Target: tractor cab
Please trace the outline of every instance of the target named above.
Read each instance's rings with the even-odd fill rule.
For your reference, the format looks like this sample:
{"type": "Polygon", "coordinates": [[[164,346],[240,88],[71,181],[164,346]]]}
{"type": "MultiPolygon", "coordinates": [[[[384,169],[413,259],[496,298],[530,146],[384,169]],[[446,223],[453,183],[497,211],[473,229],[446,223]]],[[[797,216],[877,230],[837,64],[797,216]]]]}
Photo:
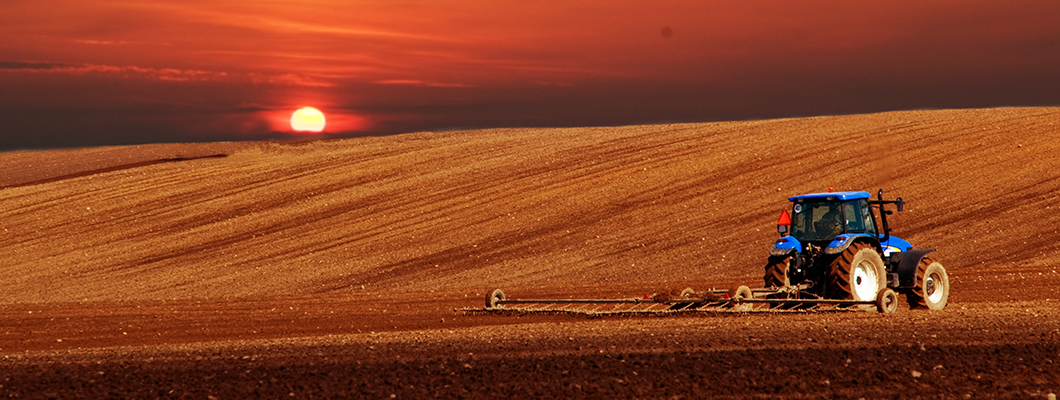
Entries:
{"type": "Polygon", "coordinates": [[[948,278],[943,267],[926,255],[935,249],[914,249],[908,241],[890,235],[887,217],[893,213],[885,205],[896,205],[896,211],[904,211],[904,202],[900,196],[894,200],[884,200],[881,188],[873,200],[869,192],[859,191],[816,193],[790,197],[791,213],[783,211],[777,222],[781,236],[770,249],[764,277],[765,287],[797,288],[800,296],[816,296],[833,299],[870,300],[885,288],[892,288],[906,294],[911,306],[938,309],[944,308],[948,298],[948,278]]]}
{"type": "Polygon", "coordinates": [[[869,201],[869,192],[843,192],[835,193],[814,194],[792,197],[791,235],[803,243],[830,242],[842,233],[856,233],[876,236],[878,230],[871,209],[869,201]]]}
{"type": "Polygon", "coordinates": [[[783,235],[774,248],[774,255],[780,255],[793,250],[799,252],[812,248],[823,249],[825,254],[836,254],[841,251],[854,240],[868,240],[885,258],[892,253],[906,251],[910,247],[907,241],[891,236],[887,222],[887,216],[893,212],[882,208],[883,204],[893,204],[897,206],[897,211],[903,211],[904,203],[901,198],[891,201],[883,200],[881,191],[878,200],[873,200],[868,192],[858,191],[808,194],[790,197],[792,204],[791,215],[785,210],[778,221],[778,231],[783,235]],[[874,209],[879,209],[878,220],[874,209]]]}

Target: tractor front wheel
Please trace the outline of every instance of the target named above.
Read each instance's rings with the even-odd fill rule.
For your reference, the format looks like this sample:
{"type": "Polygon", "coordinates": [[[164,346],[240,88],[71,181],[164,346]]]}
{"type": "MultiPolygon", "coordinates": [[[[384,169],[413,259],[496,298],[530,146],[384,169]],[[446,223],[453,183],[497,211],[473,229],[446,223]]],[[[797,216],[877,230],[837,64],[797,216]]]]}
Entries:
{"type": "Polygon", "coordinates": [[[853,243],[831,263],[828,289],[829,297],[834,299],[862,301],[875,301],[878,292],[886,287],[886,279],[884,263],[881,257],[871,245],[864,243],[853,243]]]}
{"type": "Polygon", "coordinates": [[[906,294],[907,300],[911,308],[926,308],[930,310],[942,310],[947,305],[950,289],[948,280],[948,276],[944,267],[939,263],[929,258],[924,257],[918,265],[916,276],[915,287],[906,294]]]}

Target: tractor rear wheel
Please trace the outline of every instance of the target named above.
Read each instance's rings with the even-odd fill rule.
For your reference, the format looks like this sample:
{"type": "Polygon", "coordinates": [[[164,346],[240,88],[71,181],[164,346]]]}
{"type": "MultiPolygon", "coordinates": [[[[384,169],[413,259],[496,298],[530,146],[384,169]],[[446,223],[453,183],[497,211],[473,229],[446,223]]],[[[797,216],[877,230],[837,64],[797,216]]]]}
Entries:
{"type": "Polygon", "coordinates": [[[783,288],[791,285],[791,280],[789,274],[789,269],[794,257],[790,256],[776,256],[769,257],[766,267],[765,265],[764,287],[770,287],[783,288]]]}
{"type": "MultiPolygon", "coordinates": [[[[794,257],[790,256],[774,256],[769,258],[765,267],[764,284],[766,288],[774,287],[778,289],[785,288],[792,285],[792,281],[789,273],[791,265],[794,261],[794,257]]],[[[789,297],[787,293],[780,293],[772,295],[768,295],[767,299],[785,299],[789,297]]],[[[792,305],[780,304],[770,304],[769,307],[773,309],[791,309],[792,305]]]]}
{"type": "Polygon", "coordinates": [[[929,258],[924,257],[920,262],[917,268],[915,285],[913,289],[907,293],[907,300],[911,308],[926,308],[930,310],[940,310],[946,307],[950,290],[947,273],[943,266],[939,263],[929,258]]]}
{"type": "Polygon", "coordinates": [[[870,244],[862,243],[853,243],[831,263],[828,290],[830,298],[844,300],[867,301],[875,301],[878,292],[886,287],[886,277],[884,264],[882,258],[870,244]]]}

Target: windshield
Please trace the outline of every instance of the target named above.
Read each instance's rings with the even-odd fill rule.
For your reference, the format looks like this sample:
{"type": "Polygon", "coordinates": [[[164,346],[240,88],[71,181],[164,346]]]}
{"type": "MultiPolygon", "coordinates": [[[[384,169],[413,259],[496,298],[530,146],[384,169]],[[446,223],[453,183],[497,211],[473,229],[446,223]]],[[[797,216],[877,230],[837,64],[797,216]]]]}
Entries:
{"type": "Polygon", "coordinates": [[[828,202],[807,202],[793,204],[792,235],[803,242],[831,240],[842,231],[840,204],[828,202]]]}
{"type": "Polygon", "coordinates": [[[793,205],[792,236],[803,242],[820,241],[830,241],[840,234],[846,232],[875,234],[876,226],[867,200],[861,199],[847,202],[799,202],[793,205]]]}

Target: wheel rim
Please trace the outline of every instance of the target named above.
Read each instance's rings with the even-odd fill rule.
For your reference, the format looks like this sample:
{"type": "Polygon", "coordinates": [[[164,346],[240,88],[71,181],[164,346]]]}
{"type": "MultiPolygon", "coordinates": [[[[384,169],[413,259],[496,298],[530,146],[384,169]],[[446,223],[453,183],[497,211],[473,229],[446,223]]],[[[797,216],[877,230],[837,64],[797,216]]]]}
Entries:
{"type": "Polygon", "coordinates": [[[938,283],[941,282],[941,277],[936,273],[932,273],[925,279],[924,286],[924,292],[928,300],[932,303],[939,303],[942,299],[945,293],[938,283]]]}
{"type": "Polygon", "coordinates": [[[854,294],[856,300],[873,300],[879,290],[878,283],[878,278],[874,266],[868,262],[861,262],[855,267],[852,279],[852,294],[854,294]]]}

